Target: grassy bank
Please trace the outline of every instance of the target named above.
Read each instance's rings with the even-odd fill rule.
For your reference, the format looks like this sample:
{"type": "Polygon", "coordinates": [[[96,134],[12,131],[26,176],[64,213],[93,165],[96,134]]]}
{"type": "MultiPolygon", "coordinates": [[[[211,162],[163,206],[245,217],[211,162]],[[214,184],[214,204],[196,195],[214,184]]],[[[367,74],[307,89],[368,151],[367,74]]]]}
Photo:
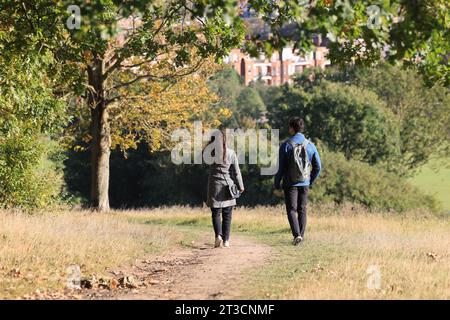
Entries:
{"type": "MultiPolygon", "coordinates": [[[[418,299],[430,298],[445,299],[450,298],[450,219],[442,217],[437,217],[418,212],[400,216],[361,212],[362,208],[346,207],[339,209],[323,206],[317,206],[310,209],[308,232],[306,240],[299,248],[291,246],[288,224],[281,208],[236,209],[233,219],[233,232],[253,237],[260,241],[270,245],[273,249],[272,262],[265,267],[248,272],[249,281],[241,298],[272,299],[418,299]],[[374,272],[377,268],[380,272],[379,288],[369,289],[367,282],[375,276],[374,272]]],[[[211,229],[208,209],[183,209],[169,208],[138,215],[138,219],[146,223],[156,225],[166,225],[205,230],[211,229]]]]}

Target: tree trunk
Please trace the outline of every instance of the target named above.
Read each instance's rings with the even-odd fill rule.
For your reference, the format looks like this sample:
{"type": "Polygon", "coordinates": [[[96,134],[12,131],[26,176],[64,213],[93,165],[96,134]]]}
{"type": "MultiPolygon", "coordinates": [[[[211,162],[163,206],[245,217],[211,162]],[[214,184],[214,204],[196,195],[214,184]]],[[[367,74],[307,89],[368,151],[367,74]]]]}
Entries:
{"type": "Polygon", "coordinates": [[[280,48],[279,53],[280,69],[280,85],[283,85],[284,83],[284,72],[283,55],[283,48],[280,48]]]}
{"type": "Polygon", "coordinates": [[[99,59],[95,59],[92,66],[88,67],[88,73],[89,83],[91,87],[88,97],[88,102],[91,109],[91,134],[92,138],[91,151],[91,208],[103,212],[109,210],[109,169],[111,141],[110,132],[110,126],[108,116],[108,111],[106,107],[106,99],[104,93],[104,80],[103,76],[104,64],[103,60],[99,59]]]}

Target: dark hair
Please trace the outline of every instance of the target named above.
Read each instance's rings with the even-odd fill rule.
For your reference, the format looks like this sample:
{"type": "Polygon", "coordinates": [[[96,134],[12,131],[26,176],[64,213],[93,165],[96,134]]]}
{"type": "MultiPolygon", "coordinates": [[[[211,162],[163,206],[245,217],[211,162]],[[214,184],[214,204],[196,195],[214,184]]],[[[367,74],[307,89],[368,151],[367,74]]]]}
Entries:
{"type": "MultiPolygon", "coordinates": [[[[219,130],[219,137],[222,141],[222,147],[221,145],[222,151],[221,149],[224,163],[226,160],[226,146],[227,148],[226,135],[225,130],[219,130]]],[[[216,138],[216,136],[214,135],[212,135],[208,144],[208,145],[214,142],[216,138]]],[[[213,149],[212,154],[212,156],[215,156],[215,153],[213,149]]]]}
{"type": "Polygon", "coordinates": [[[304,120],[299,117],[293,117],[289,119],[289,127],[293,129],[296,133],[305,131],[304,130],[304,120]]]}

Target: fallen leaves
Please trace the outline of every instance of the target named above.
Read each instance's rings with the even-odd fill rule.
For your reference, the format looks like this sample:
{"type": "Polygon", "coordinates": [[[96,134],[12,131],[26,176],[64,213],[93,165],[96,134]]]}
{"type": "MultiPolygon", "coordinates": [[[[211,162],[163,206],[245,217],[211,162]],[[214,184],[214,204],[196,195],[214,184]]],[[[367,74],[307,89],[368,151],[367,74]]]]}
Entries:
{"type": "Polygon", "coordinates": [[[83,299],[83,296],[79,290],[73,291],[75,290],[43,290],[37,289],[32,293],[24,295],[18,299],[27,300],[66,300],[70,299],[79,300],[83,299]]]}
{"type": "MultiPolygon", "coordinates": [[[[78,282],[76,286],[70,286],[70,282],[67,281],[67,274],[54,278],[54,283],[66,283],[65,289],[39,289],[31,293],[24,295],[19,298],[29,300],[33,299],[40,300],[95,299],[99,298],[101,299],[110,298],[116,296],[118,292],[125,291],[135,294],[150,286],[162,286],[166,287],[171,281],[162,278],[172,267],[179,267],[202,263],[196,258],[189,257],[190,258],[160,259],[136,259],[133,264],[128,268],[117,270],[111,270],[106,274],[93,274],[79,278],[78,282]]],[[[38,276],[26,270],[21,270],[18,268],[14,268],[7,273],[12,277],[19,277],[28,279],[38,284],[38,280],[46,278],[38,276]]]]}
{"type": "Polygon", "coordinates": [[[85,278],[81,279],[80,284],[81,288],[86,289],[99,289],[114,290],[120,288],[136,288],[137,286],[136,282],[132,276],[125,276],[118,279],[114,278],[102,277],[98,277],[93,275],[89,278],[85,278]]]}
{"type": "Polygon", "coordinates": [[[128,288],[132,289],[137,287],[137,285],[135,279],[131,276],[125,276],[119,279],[119,285],[124,288],[128,288]]]}
{"type": "Polygon", "coordinates": [[[427,252],[426,255],[434,261],[436,262],[440,260],[441,256],[436,253],[432,252],[427,252]]]}
{"type": "Polygon", "coordinates": [[[16,278],[20,276],[21,274],[21,272],[19,268],[15,268],[11,269],[8,273],[8,275],[16,278]]]}

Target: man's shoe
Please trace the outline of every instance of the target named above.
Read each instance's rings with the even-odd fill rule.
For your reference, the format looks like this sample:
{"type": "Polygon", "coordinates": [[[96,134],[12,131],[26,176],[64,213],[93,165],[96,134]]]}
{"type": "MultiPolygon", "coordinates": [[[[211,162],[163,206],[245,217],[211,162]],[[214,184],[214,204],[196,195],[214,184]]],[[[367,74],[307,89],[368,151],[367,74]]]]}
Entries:
{"type": "Polygon", "coordinates": [[[225,242],[224,240],[223,246],[228,248],[229,246],[230,248],[230,244],[228,240],[226,240],[225,242]]]}
{"type": "Polygon", "coordinates": [[[304,239],[300,236],[296,236],[298,237],[295,237],[293,241],[293,245],[296,246],[300,244],[303,240],[304,239]]]}
{"type": "Polygon", "coordinates": [[[219,235],[218,235],[215,240],[215,245],[214,245],[216,248],[221,246],[223,241],[221,236],[219,235]]]}

